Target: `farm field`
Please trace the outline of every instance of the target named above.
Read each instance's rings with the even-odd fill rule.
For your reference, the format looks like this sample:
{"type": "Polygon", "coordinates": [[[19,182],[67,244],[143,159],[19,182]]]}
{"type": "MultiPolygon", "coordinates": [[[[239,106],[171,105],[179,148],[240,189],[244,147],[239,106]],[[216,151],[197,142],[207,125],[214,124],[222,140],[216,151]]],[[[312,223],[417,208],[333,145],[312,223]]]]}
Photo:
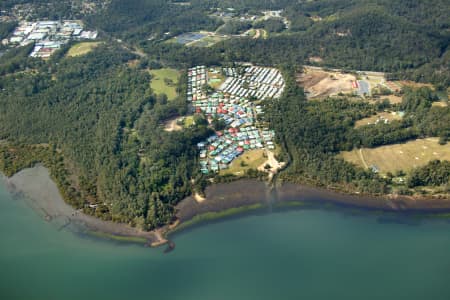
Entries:
{"type": "Polygon", "coordinates": [[[70,57],[74,57],[83,55],[88,53],[91,51],[101,43],[99,42],[80,42],[82,43],[78,43],[72,46],[67,53],[67,56],[70,57]]]}
{"type": "Polygon", "coordinates": [[[256,169],[264,163],[268,159],[264,155],[265,149],[257,149],[255,150],[251,150],[246,152],[236,159],[230,164],[230,168],[225,170],[220,171],[220,175],[224,175],[231,174],[239,176],[244,174],[248,169],[256,169]]]}
{"type": "Polygon", "coordinates": [[[305,90],[309,99],[324,98],[341,93],[347,94],[356,92],[358,90],[352,87],[352,81],[356,81],[356,77],[352,74],[347,74],[337,71],[326,71],[319,68],[311,67],[304,67],[304,73],[298,74],[297,81],[305,90]]]}
{"type": "Polygon", "coordinates": [[[382,112],[369,117],[359,120],[355,123],[355,127],[357,128],[362,126],[367,125],[375,124],[376,121],[380,122],[384,122],[384,120],[388,120],[388,122],[395,120],[399,120],[403,119],[398,115],[399,114],[386,112],[382,112]]]}
{"type": "Polygon", "coordinates": [[[166,94],[169,100],[173,100],[177,97],[177,93],[176,89],[179,81],[179,73],[176,69],[164,68],[163,69],[149,70],[152,76],[151,83],[151,87],[156,94],[166,94]]]}
{"type": "Polygon", "coordinates": [[[450,160],[450,144],[442,145],[438,145],[439,138],[427,138],[425,139],[420,139],[402,144],[383,146],[371,149],[358,149],[348,152],[343,152],[339,155],[345,159],[345,160],[365,168],[376,166],[380,173],[384,174],[388,172],[394,172],[400,170],[407,172],[413,168],[424,165],[430,161],[435,159],[444,160],[450,160]]]}

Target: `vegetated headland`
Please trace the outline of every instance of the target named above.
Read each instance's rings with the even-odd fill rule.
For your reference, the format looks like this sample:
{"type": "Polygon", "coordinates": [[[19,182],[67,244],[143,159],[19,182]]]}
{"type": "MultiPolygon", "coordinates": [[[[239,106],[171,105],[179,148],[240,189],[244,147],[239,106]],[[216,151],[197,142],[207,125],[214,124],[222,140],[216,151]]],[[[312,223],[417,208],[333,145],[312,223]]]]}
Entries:
{"type": "Polygon", "coordinates": [[[86,234],[119,241],[139,243],[155,246],[167,243],[159,231],[147,232],[125,224],[102,220],[93,216],[88,215],[74,208],[66,203],[60,193],[56,185],[50,176],[49,170],[41,165],[25,169],[8,178],[9,177],[2,176],[9,191],[18,198],[23,198],[29,206],[35,210],[42,218],[51,223],[60,230],[68,228],[77,233],[86,234]]]}

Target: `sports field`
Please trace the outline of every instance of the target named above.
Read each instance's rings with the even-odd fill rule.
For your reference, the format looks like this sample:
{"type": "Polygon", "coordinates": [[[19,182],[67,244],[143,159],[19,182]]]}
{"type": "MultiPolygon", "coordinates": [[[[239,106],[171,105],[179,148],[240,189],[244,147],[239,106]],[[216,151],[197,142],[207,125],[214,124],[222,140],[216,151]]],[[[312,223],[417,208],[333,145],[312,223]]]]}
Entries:
{"type": "Polygon", "coordinates": [[[151,83],[151,87],[156,94],[166,94],[169,100],[173,100],[177,97],[177,93],[176,89],[179,81],[180,74],[178,70],[167,68],[160,69],[150,70],[152,76],[151,83]]]}
{"type": "Polygon", "coordinates": [[[67,53],[67,56],[70,57],[80,56],[89,53],[93,49],[101,43],[99,42],[82,42],[72,46],[67,53]]]}
{"type": "Polygon", "coordinates": [[[339,155],[348,161],[356,164],[364,168],[368,168],[374,166],[383,174],[400,170],[407,172],[413,168],[427,164],[429,161],[437,159],[442,160],[450,160],[450,144],[442,145],[438,145],[439,138],[427,138],[425,139],[420,139],[402,144],[383,146],[371,149],[358,149],[348,152],[343,152],[339,155]]]}

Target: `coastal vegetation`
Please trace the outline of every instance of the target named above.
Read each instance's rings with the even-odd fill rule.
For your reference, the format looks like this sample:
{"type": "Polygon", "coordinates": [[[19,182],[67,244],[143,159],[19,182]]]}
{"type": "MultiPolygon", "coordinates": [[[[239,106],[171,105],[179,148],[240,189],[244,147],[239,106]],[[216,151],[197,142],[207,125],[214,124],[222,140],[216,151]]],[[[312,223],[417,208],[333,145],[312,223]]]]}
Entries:
{"type": "MultiPolygon", "coordinates": [[[[276,133],[277,142],[283,150],[277,156],[288,165],[278,178],[284,181],[300,182],[367,194],[432,194],[439,188],[440,193],[448,195],[448,164],[443,156],[428,159],[415,169],[406,164],[399,167],[405,174],[389,174],[379,163],[356,164],[342,158],[341,153],[348,151],[355,153],[408,144],[415,140],[434,138],[447,150],[450,136],[450,109],[441,95],[447,93],[450,82],[448,42],[450,38],[448,17],[450,8],[445,0],[429,1],[368,1],[323,0],[299,2],[284,0],[266,2],[254,0],[236,1],[191,1],[189,5],[177,5],[174,1],[152,0],[111,1],[93,12],[77,14],[88,27],[98,29],[103,42],[74,55],[74,48],[64,47],[46,61],[28,57],[33,45],[9,48],[0,58],[0,169],[9,176],[22,169],[40,163],[48,167],[66,201],[75,207],[103,219],[128,223],[148,231],[174,221],[176,204],[194,191],[202,191],[211,180],[222,182],[237,179],[233,174],[221,174],[208,178],[200,173],[196,145],[214,132],[203,115],[187,116],[182,130],[166,131],[163,126],[167,121],[187,115],[189,108],[186,101],[187,77],[183,70],[196,65],[231,66],[243,61],[282,68],[287,86],[281,99],[263,101],[265,120],[276,133]],[[318,58],[312,63],[325,67],[341,68],[345,72],[369,70],[386,72],[387,79],[421,81],[433,86],[403,87],[397,96],[399,103],[342,96],[325,97],[319,101],[309,101],[295,79],[312,56],[318,58]],[[290,27],[281,30],[282,22],[271,20],[257,25],[271,33],[265,38],[236,37],[205,47],[189,47],[167,41],[180,34],[199,31],[216,31],[224,22],[209,15],[218,8],[225,9],[233,6],[235,14],[261,14],[262,10],[284,9],[282,15],[290,21],[290,27]],[[361,124],[367,118],[387,111],[402,111],[405,115],[387,123],[361,124]],[[379,165],[381,172],[374,172],[370,164],[379,165]]],[[[58,13],[44,3],[57,1],[33,1],[34,5],[50,8],[33,11],[38,17],[67,18],[75,16],[72,5],[57,6],[58,13]]],[[[257,170],[261,156],[237,162],[245,171],[244,177],[266,178],[266,173],[257,170]]],[[[222,29],[236,32],[246,30],[248,23],[227,25],[222,29]]],[[[0,3],[0,8],[7,10],[26,1],[7,0],[0,3]]],[[[13,29],[13,23],[1,23],[0,36],[7,36],[13,29]]]]}

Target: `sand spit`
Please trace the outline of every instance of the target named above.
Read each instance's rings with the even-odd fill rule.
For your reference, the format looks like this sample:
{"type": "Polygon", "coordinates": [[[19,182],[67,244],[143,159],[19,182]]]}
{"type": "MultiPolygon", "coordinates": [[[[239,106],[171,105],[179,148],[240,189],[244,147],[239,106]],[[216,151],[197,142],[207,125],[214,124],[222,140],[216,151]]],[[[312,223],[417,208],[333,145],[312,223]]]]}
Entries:
{"type": "Polygon", "coordinates": [[[67,227],[77,232],[85,233],[94,232],[100,235],[122,237],[130,237],[145,238],[150,246],[157,246],[167,243],[160,231],[150,232],[141,231],[126,224],[122,224],[101,220],[92,216],[87,215],[65,203],[56,185],[51,178],[48,169],[40,165],[35,167],[23,170],[11,177],[5,179],[10,192],[18,196],[25,198],[28,204],[46,220],[57,226],[60,230],[67,227]]]}

